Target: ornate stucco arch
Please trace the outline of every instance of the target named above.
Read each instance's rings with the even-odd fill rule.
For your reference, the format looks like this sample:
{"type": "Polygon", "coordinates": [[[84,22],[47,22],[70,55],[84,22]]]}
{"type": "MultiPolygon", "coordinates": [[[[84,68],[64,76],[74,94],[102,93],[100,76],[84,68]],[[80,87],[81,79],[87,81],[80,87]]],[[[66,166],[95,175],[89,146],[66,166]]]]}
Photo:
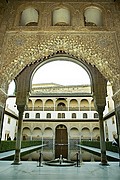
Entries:
{"type": "Polygon", "coordinates": [[[46,33],[42,34],[32,32],[31,35],[28,33],[18,32],[20,33],[14,33],[11,35],[7,34],[6,41],[4,47],[8,51],[4,51],[3,58],[4,60],[1,67],[1,83],[6,82],[10,83],[10,81],[16,77],[25,67],[35,63],[37,61],[41,62],[50,57],[57,52],[64,52],[69,55],[87,62],[89,65],[89,62],[92,66],[96,66],[103,76],[113,84],[119,84],[120,74],[119,67],[117,63],[117,59],[115,49],[115,44],[111,35],[103,33],[100,38],[99,33],[95,32],[89,36],[89,33],[84,33],[80,35],[76,34],[67,35],[67,33],[57,34],[52,35],[51,33],[47,34],[46,33]]]}

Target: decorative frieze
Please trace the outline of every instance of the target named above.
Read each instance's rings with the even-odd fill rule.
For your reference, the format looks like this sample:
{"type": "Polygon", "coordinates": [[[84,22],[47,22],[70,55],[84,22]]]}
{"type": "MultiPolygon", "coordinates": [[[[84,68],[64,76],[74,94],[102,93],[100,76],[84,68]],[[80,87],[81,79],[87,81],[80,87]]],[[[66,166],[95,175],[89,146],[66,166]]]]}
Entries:
{"type": "Polygon", "coordinates": [[[112,84],[117,83],[120,77],[119,70],[119,66],[116,66],[118,57],[117,56],[116,44],[115,40],[114,33],[110,33],[104,32],[100,33],[96,32],[92,33],[81,33],[75,32],[77,33],[61,32],[54,32],[54,34],[50,32],[38,33],[40,32],[20,32],[12,33],[7,33],[5,38],[4,49],[2,56],[3,64],[1,69],[1,73],[6,80],[6,81],[10,81],[15,78],[24,67],[29,65],[37,61],[44,61],[49,58],[54,54],[60,51],[65,53],[78,59],[81,59],[86,62],[96,66],[100,71],[112,84]]]}

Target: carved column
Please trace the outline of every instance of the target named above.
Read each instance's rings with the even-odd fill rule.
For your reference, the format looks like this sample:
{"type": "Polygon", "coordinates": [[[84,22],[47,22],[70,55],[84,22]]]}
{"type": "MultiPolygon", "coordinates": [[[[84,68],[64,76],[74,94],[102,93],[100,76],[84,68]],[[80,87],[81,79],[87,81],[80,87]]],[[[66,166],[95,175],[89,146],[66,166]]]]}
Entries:
{"type": "Polygon", "coordinates": [[[107,161],[106,150],[105,137],[104,128],[103,113],[105,107],[103,106],[99,107],[97,107],[97,109],[99,116],[99,120],[100,134],[100,141],[101,155],[101,165],[107,165],[107,161]]]}
{"type": "Polygon", "coordinates": [[[108,165],[107,162],[106,151],[106,147],[104,131],[103,113],[103,112],[105,108],[106,103],[107,89],[107,82],[106,80],[100,72],[95,68],[93,69],[94,75],[93,84],[94,100],[95,107],[99,115],[99,119],[100,133],[100,140],[101,156],[101,165],[108,165]]]}
{"type": "Polygon", "coordinates": [[[18,122],[18,127],[16,141],[16,145],[14,161],[12,164],[19,165],[20,163],[20,153],[21,147],[22,133],[22,129],[23,115],[25,108],[28,102],[30,87],[30,75],[29,70],[31,69],[27,68],[29,69],[24,69],[24,71],[21,71],[23,72],[19,74],[16,78],[16,100],[17,108],[19,113],[18,122]]]}
{"type": "Polygon", "coordinates": [[[18,104],[17,108],[19,112],[18,123],[18,127],[16,141],[15,155],[14,159],[14,163],[12,163],[16,165],[20,164],[20,154],[21,146],[22,134],[22,130],[23,116],[24,111],[25,107],[24,105],[19,106],[18,104]]]}

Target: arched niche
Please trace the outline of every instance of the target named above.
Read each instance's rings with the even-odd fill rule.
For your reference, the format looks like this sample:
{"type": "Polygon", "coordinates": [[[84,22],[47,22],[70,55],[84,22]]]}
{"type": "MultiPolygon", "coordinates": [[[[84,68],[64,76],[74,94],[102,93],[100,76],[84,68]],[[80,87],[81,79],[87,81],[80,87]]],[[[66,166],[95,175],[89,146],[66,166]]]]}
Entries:
{"type": "Polygon", "coordinates": [[[42,132],[40,128],[39,127],[35,127],[32,132],[32,140],[41,140],[42,136],[42,132]]]}
{"type": "Polygon", "coordinates": [[[91,7],[87,7],[84,11],[84,16],[85,26],[102,26],[103,24],[103,19],[102,10],[100,8],[93,6],[89,6],[91,7]]]}
{"type": "Polygon", "coordinates": [[[94,140],[98,140],[100,136],[100,131],[98,127],[96,127],[93,129],[92,136],[93,141],[94,140]]]}
{"type": "Polygon", "coordinates": [[[76,128],[74,127],[70,129],[70,138],[79,138],[79,130],[76,128]]]}
{"type": "Polygon", "coordinates": [[[90,138],[90,129],[86,127],[84,127],[83,129],[82,127],[81,134],[81,139],[85,140],[89,140],[90,138]]]}
{"type": "Polygon", "coordinates": [[[49,109],[49,111],[52,110],[50,111],[54,110],[54,103],[52,99],[48,99],[48,101],[47,99],[44,105],[44,110],[48,111],[49,109]]]}
{"type": "Polygon", "coordinates": [[[58,98],[56,101],[56,110],[59,111],[65,111],[67,107],[67,102],[65,98],[58,98]]]}
{"type": "Polygon", "coordinates": [[[78,101],[75,99],[72,99],[70,100],[69,109],[72,111],[76,110],[74,111],[79,110],[78,101]]]}
{"type": "Polygon", "coordinates": [[[42,100],[41,99],[37,99],[34,104],[34,110],[42,110],[43,104],[42,100]]]}
{"type": "Polygon", "coordinates": [[[80,110],[83,111],[89,111],[89,103],[87,99],[82,99],[80,103],[80,110]]]}
{"type": "Polygon", "coordinates": [[[31,132],[29,127],[24,127],[22,133],[23,140],[30,140],[31,138],[31,132]]]}
{"type": "Polygon", "coordinates": [[[30,7],[28,8],[27,8],[24,10],[23,11],[21,14],[20,20],[20,24],[18,25],[25,26],[37,26],[38,24],[38,11],[34,8],[30,7]]]}
{"type": "Polygon", "coordinates": [[[65,111],[66,110],[66,106],[64,102],[59,102],[57,105],[57,111],[65,111]]]}
{"type": "Polygon", "coordinates": [[[53,132],[52,128],[48,127],[46,127],[43,134],[44,138],[52,138],[53,136],[53,132]]]}
{"type": "Polygon", "coordinates": [[[71,18],[70,15],[70,10],[66,8],[56,8],[58,9],[54,9],[52,13],[52,22],[53,26],[66,26],[70,25],[71,18]]]}

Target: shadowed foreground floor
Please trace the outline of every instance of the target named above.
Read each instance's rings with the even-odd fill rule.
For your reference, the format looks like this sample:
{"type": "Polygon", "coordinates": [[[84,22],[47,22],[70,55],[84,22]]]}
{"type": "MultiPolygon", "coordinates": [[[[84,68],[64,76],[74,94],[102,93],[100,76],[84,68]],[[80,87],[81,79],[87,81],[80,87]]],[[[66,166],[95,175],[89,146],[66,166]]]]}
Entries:
{"type": "Polygon", "coordinates": [[[37,167],[38,165],[38,163],[34,161],[24,161],[20,162],[23,164],[19,165],[11,165],[12,161],[0,161],[0,179],[3,180],[11,179],[14,180],[27,180],[27,179],[31,180],[35,180],[39,179],[44,180],[81,180],[107,180],[120,180],[120,167],[118,162],[109,162],[109,166],[103,166],[99,165],[99,162],[83,162],[80,167],[73,166],[69,167],[59,167],[47,166],[43,164],[43,167],[37,167]]]}

